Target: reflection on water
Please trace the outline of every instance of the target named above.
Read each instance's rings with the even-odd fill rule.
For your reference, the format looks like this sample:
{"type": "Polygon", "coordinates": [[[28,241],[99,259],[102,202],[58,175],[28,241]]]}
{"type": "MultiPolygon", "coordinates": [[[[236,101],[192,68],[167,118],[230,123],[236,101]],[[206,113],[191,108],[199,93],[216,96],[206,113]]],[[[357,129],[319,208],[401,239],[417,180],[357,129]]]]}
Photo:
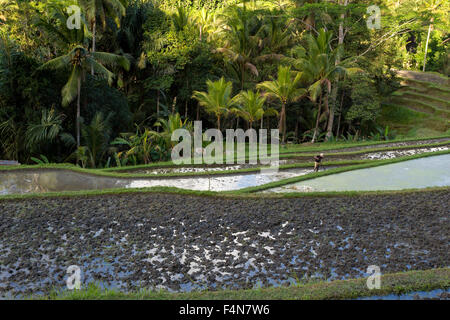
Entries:
{"type": "Polygon", "coordinates": [[[116,172],[122,173],[141,174],[150,174],[155,175],[173,173],[188,173],[207,172],[228,171],[232,171],[247,168],[255,167],[258,165],[252,165],[246,164],[248,165],[232,165],[228,166],[206,167],[193,167],[195,166],[187,167],[183,167],[151,168],[147,168],[124,170],[117,170],[116,172]]]}
{"type": "Polygon", "coordinates": [[[235,190],[247,187],[256,186],[288,178],[311,173],[312,169],[294,169],[275,172],[257,172],[249,174],[242,174],[222,176],[208,177],[207,176],[157,179],[155,178],[119,178],[105,177],[76,172],[68,170],[48,170],[43,169],[30,171],[27,170],[0,172],[0,195],[13,194],[70,191],[119,188],[136,188],[162,186],[175,187],[186,189],[204,191],[208,190],[213,191],[224,191],[235,190]]]}
{"type": "Polygon", "coordinates": [[[322,177],[276,188],[270,189],[264,192],[299,192],[322,191],[364,191],[387,190],[394,190],[446,186],[450,186],[450,154],[435,156],[412,160],[376,167],[345,172],[322,177]]]}

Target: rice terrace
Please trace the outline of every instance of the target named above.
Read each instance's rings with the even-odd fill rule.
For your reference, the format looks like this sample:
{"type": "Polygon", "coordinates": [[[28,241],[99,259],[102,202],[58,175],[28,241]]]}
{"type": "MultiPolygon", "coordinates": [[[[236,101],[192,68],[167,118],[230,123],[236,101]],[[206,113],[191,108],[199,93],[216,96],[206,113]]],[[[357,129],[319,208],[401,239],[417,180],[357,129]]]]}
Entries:
{"type": "Polygon", "coordinates": [[[368,1],[234,0],[207,1],[145,0],[66,0],[24,1],[0,0],[0,229],[0,300],[85,300],[115,299],[134,300],[449,300],[450,296],[450,161],[449,2],[440,0],[368,1]]]}

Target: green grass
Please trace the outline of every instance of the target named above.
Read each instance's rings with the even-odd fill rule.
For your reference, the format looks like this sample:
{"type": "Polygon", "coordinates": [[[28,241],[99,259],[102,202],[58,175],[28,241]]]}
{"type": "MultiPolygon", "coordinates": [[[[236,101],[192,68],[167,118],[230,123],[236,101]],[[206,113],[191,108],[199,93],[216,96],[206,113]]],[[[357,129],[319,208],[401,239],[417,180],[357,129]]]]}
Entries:
{"type": "Polygon", "coordinates": [[[450,93],[450,88],[447,86],[442,85],[432,82],[419,80],[408,78],[403,78],[401,79],[407,83],[410,83],[414,85],[419,86],[425,87],[433,89],[437,89],[441,91],[446,93],[450,93]]]}
{"type": "Polygon", "coordinates": [[[449,119],[450,119],[450,111],[445,110],[433,104],[416,99],[408,98],[402,96],[398,96],[391,100],[393,102],[398,105],[405,105],[410,108],[412,109],[416,109],[417,111],[431,114],[444,117],[444,118],[449,119]]]}
{"type": "Polygon", "coordinates": [[[430,77],[429,73],[414,72],[416,76],[423,76],[422,78],[427,80],[418,80],[407,77],[403,77],[403,86],[385,101],[378,122],[383,125],[387,125],[401,136],[419,136],[423,137],[450,132],[450,106],[449,102],[450,98],[450,89],[448,77],[437,74],[433,74],[435,82],[430,77]],[[444,79],[443,83],[436,82],[443,82],[438,79],[444,79]],[[404,111],[408,109],[411,111],[404,111]]]}
{"type": "Polygon", "coordinates": [[[427,137],[441,135],[447,135],[450,131],[450,126],[449,121],[435,115],[415,111],[404,106],[390,103],[385,103],[382,107],[381,113],[377,121],[384,126],[388,126],[392,131],[396,131],[400,137],[422,137],[422,139],[427,137]]]}
{"type": "Polygon", "coordinates": [[[241,290],[195,291],[187,293],[171,293],[164,290],[154,291],[143,289],[133,292],[126,293],[115,290],[101,289],[97,286],[93,285],[80,290],[59,292],[55,290],[48,295],[43,297],[35,296],[29,299],[56,300],[62,299],[79,300],[115,300],[122,299],[145,300],[214,300],[218,299],[227,300],[313,300],[336,299],[352,299],[360,297],[366,297],[393,294],[401,294],[418,291],[429,291],[437,289],[447,290],[450,286],[450,268],[435,269],[420,271],[412,271],[382,275],[380,289],[369,290],[366,284],[367,280],[363,278],[328,282],[314,282],[300,283],[286,287],[276,287],[241,290]]]}
{"type": "Polygon", "coordinates": [[[439,107],[445,109],[449,109],[450,107],[450,102],[447,100],[443,99],[427,94],[418,93],[418,92],[406,89],[407,90],[401,91],[397,91],[393,93],[393,96],[401,97],[405,97],[406,95],[406,98],[411,97],[422,101],[424,100],[435,104],[431,104],[435,107],[439,107]]]}

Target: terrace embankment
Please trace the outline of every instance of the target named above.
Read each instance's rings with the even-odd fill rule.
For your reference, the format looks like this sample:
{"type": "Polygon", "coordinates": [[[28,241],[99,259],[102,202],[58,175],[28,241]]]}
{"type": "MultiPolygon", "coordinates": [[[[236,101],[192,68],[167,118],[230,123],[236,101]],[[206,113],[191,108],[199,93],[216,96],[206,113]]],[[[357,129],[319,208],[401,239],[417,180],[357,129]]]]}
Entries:
{"type": "Polygon", "coordinates": [[[347,196],[285,198],[227,198],[148,193],[82,197],[11,200],[0,200],[0,296],[46,293],[52,288],[64,288],[68,266],[77,265],[81,268],[83,285],[94,282],[126,291],[140,288],[165,288],[176,291],[187,291],[197,288],[246,288],[262,285],[286,284],[302,279],[314,277],[330,280],[363,277],[369,265],[379,265],[383,274],[417,269],[429,269],[448,266],[450,262],[448,246],[450,189],[417,192],[347,196]]]}

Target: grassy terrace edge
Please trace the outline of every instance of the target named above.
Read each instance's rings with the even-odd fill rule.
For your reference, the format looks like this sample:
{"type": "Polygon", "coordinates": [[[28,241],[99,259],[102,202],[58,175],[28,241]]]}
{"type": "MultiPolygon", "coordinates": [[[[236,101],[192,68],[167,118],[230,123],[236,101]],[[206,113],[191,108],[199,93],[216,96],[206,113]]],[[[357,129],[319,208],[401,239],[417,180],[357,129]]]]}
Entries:
{"type": "MultiPolygon", "coordinates": [[[[441,139],[450,139],[450,135],[444,135],[430,138],[416,138],[385,141],[377,141],[353,143],[344,143],[340,144],[330,143],[318,143],[318,145],[314,147],[301,147],[297,150],[294,148],[285,147],[281,146],[279,152],[279,157],[282,158],[311,157],[315,156],[317,152],[333,150],[337,150],[358,147],[374,146],[374,148],[369,148],[362,150],[347,152],[338,152],[326,154],[330,156],[343,155],[351,155],[362,154],[372,152],[386,151],[408,149],[412,149],[441,146],[449,144],[450,140],[424,144],[414,144],[403,146],[387,146],[377,148],[377,145],[390,144],[405,142],[414,142],[441,139]]],[[[137,169],[166,168],[177,166],[171,161],[167,161],[165,162],[158,162],[145,165],[139,165],[123,167],[118,167],[103,169],[99,169],[106,172],[123,171],[127,171],[137,169]]],[[[188,166],[198,166],[205,165],[204,163],[197,165],[185,165],[188,166]]],[[[244,160],[248,160],[249,156],[246,156],[244,160]]],[[[238,161],[237,157],[235,157],[235,161],[238,161]]],[[[245,152],[249,152],[247,148],[245,152]]],[[[243,161],[243,158],[238,159],[243,161]]]]}
{"type": "Polygon", "coordinates": [[[450,268],[441,268],[437,269],[411,271],[381,275],[381,289],[368,290],[365,278],[342,280],[327,282],[310,282],[303,284],[297,284],[286,287],[274,287],[243,290],[195,291],[187,293],[172,293],[163,290],[153,291],[146,289],[126,293],[113,290],[105,290],[93,285],[77,291],[65,291],[59,292],[55,290],[46,296],[40,297],[33,296],[28,299],[51,300],[68,299],[75,300],[112,299],[155,300],[231,300],[247,299],[252,300],[312,300],[335,299],[353,299],[361,297],[379,296],[391,294],[401,294],[418,291],[429,291],[437,289],[447,290],[450,286],[450,268]]]}
{"type": "MultiPolygon", "coordinates": [[[[120,178],[152,178],[156,179],[174,177],[207,176],[215,176],[235,174],[256,172],[260,170],[262,166],[233,170],[223,170],[204,172],[170,173],[156,174],[142,174],[122,173],[117,171],[138,169],[167,168],[178,167],[171,162],[164,162],[145,165],[104,169],[87,169],[67,163],[59,164],[22,165],[16,166],[8,166],[0,167],[0,172],[8,171],[29,170],[48,169],[71,170],[76,172],[107,177],[120,178]]],[[[368,149],[361,151],[328,154],[328,156],[342,156],[362,154],[373,152],[389,151],[444,146],[450,144],[450,140],[436,143],[420,145],[414,145],[368,149]]],[[[330,161],[324,162],[324,166],[340,166],[356,164],[362,164],[377,161],[386,161],[384,160],[350,160],[330,161]]],[[[313,162],[304,162],[306,163],[290,164],[278,166],[280,170],[300,168],[307,168],[313,166],[313,162]]],[[[284,156],[280,154],[280,158],[312,157],[315,154],[290,154],[284,156]]],[[[441,152],[428,152],[431,154],[438,154],[441,152]]],[[[185,165],[190,166],[195,167],[192,165],[185,165]]]]}
{"type": "MultiPolygon", "coordinates": [[[[384,160],[372,160],[366,163],[342,167],[282,180],[254,187],[244,188],[239,190],[218,192],[214,191],[200,191],[184,189],[173,187],[126,188],[95,190],[70,191],[60,192],[34,193],[22,194],[0,195],[0,200],[17,200],[35,198],[58,197],[75,197],[86,196],[113,195],[135,193],[168,193],[184,195],[204,196],[225,197],[230,197],[249,196],[263,198],[274,197],[287,197],[320,196],[354,196],[370,194],[385,194],[413,192],[432,190],[448,190],[450,187],[438,187],[415,189],[392,190],[380,191],[350,191],[328,192],[295,192],[271,194],[253,194],[256,192],[298,182],[332,174],[384,165],[394,163],[439,155],[450,154],[450,150],[435,152],[384,160]]],[[[81,171],[87,169],[77,168],[81,171]]]]}
{"type": "MultiPolygon", "coordinates": [[[[450,134],[442,134],[444,135],[435,136],[427,138],[422,137],[404,138],[390,140],[378,141],[351,142],[331,142],[333,143],[327,142],[316,143],[315,146],[297,146],[284,148],[280,146],[280,154],[297,152],[299,153],[308,152],[312,152],[343,149],[347,148],[360,147],[372,146],[376,147],[378,145],[390,144],[406,142],[415,142],[432,140],[450,138],[450,134]]],[[[429,144],[423,144],[424,147],[429,144]]]]}
{"type": "MultiPolygon", "coordinates": [[[[328,156],[341,156],[354,155],[370,153],[374,152],[391,151],[399,150],[412,149],[426,148],[444,146],[450,144],[450,141],[446,141],[427,144],[416,145],[396,146],[390,147],[372,148],[355,151],[347,152],[339,152],[325,154],[328,156]]],[[[293,158],[293,159],[301,157],[312,157],[316,155],[316,153],[305,153],[290,153],[280,154],[280,158],[293,158]]],[[[326,151],[324,150],[318,150],[321,151],[326,151]]]]}

